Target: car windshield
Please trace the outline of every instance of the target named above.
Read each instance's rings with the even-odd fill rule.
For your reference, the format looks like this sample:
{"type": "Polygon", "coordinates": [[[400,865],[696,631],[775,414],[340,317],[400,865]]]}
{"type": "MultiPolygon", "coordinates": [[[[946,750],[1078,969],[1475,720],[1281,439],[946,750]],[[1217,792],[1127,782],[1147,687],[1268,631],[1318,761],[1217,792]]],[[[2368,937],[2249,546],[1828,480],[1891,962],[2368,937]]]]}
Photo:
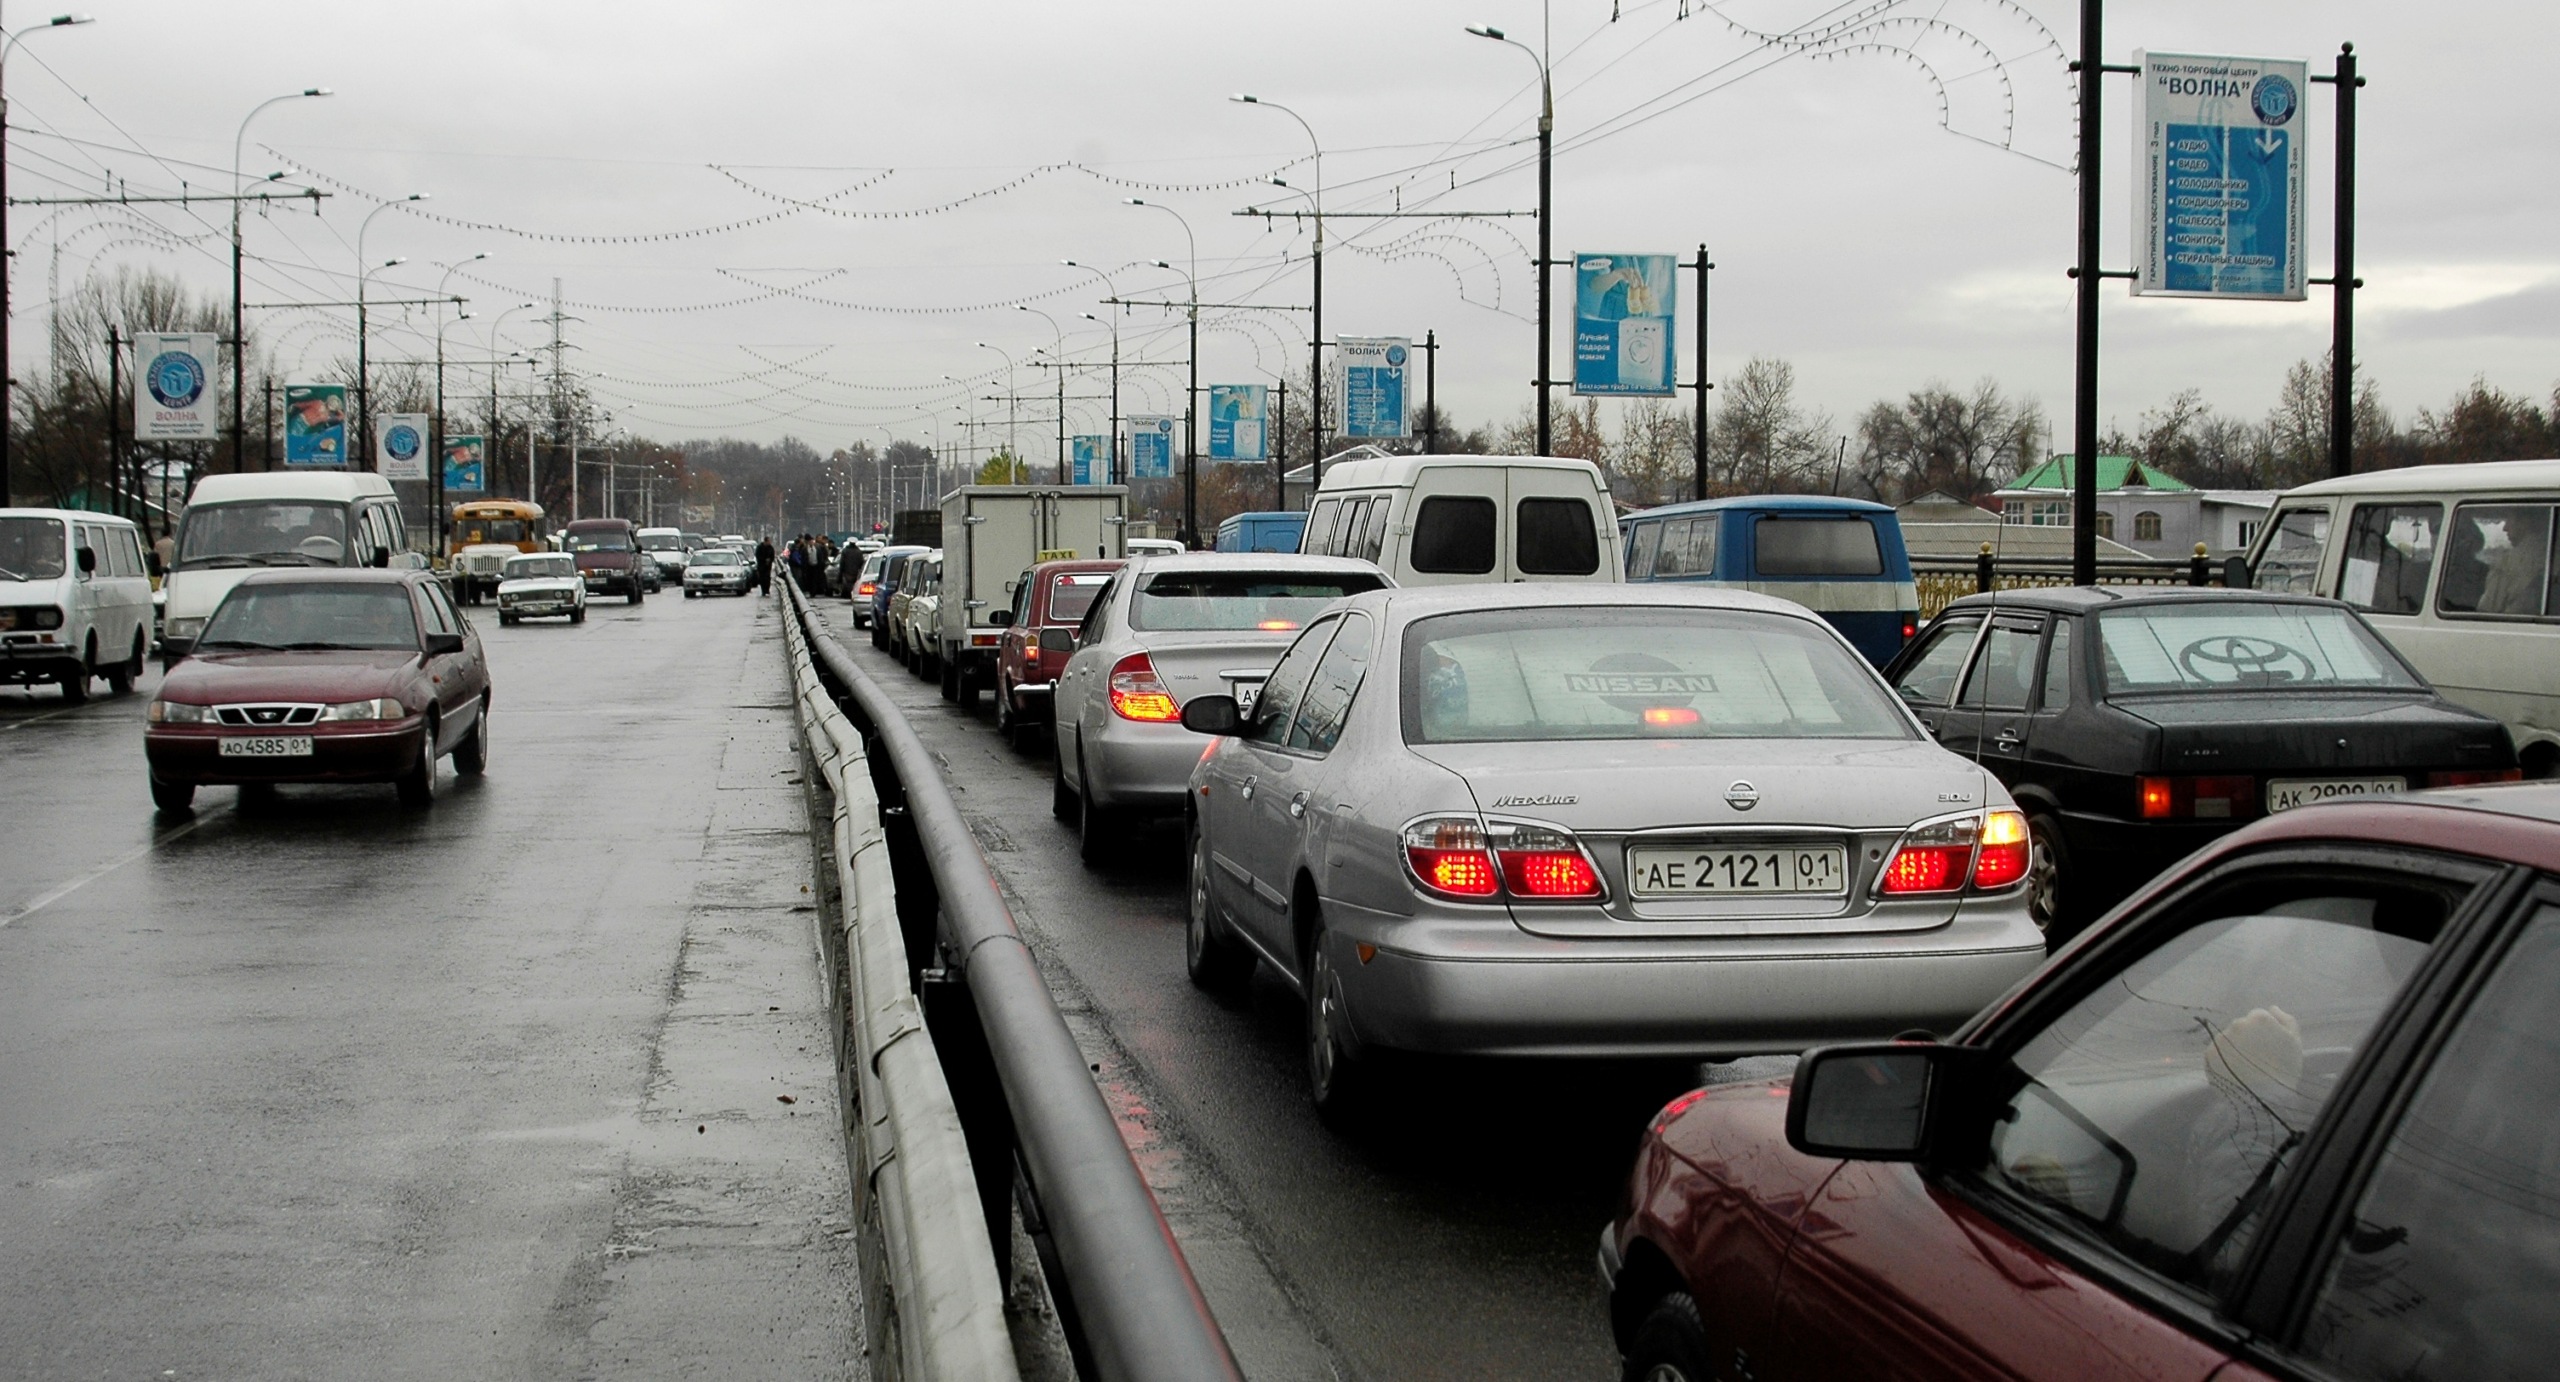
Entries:
{"type": "Polygon", "coordinates": [[[1447,615],[1416,622],[1405,634],[1402,669],[1404,733],[1409,743],[1630,739],[1805,738],[1910,739],[1916,735],[1870,667],[1824,630],[1796,617],[1739,610],[1544,606],[1447,615]]]}
{"type": "Polygon", "coordinates": [[[1162,573],[1149,578],[1130,604],[1129,621],[1132,628],[1157,631],[1244,630],[1286,631],[1298,628],[1333,601],[1383,586],[1382,578],[1355,572],[1321,575],[1299,572],[1195,571],[1162,573]]]}
{"type": "Polygon", "coordinates": [[[1108,572],[1062,574],[1054,578],[1046,616],[1050,623],[1072,625],[1080,622],[1102,589],[1112,578],[1108,572]]]}
{"type": "Polygon", "coordinates": [[[0,518],[0,580],[17,581],[60,578],[66,571],[66,524],[57,518],[21,517],[0,518]]]}
{"type": "Polygon", "coordinates": [[[2098,620],[2106,687],[2114,693],[2257,689],[2423,689],[2381,642],[2352,612],[2329,606],[2231,600],[2157,605],[2107,611],[2098,620]]]}
{"type": "Polygon", "coordinates": [[[464,544],[516,544],[532,540],[530,523],[522,519],[469,517],[461,520],[454,539],[464,544]]]}
{"type": "Polygon", "coordinates": [[[643,550],[656,551],[683,551],[683,544],[680,534],[642,534],[639,538],[639,545],[643,550]]]}
{"type": "Polygon", "coordinates": [[[572,577],[576,575],[574,558],[565,554],[521,557],[507,561],[503,569],[503,578],[514,579],[557,577],[572,577]]]}
{"type": "Polygon", "coordinates": [[[634,550],[631,537],[624,532],[611,530],[572,532],[565,539],[568,549],[573,552],[605,551],[610,552],[628,552],[634,550]]]}
{"type": "Polygon", "coordinates": [[[341,565],[346,551],[346,510],[341,504],[285,501],[255,501],[189,507],[182,521],[175,564],[178,569],[255,565],[341,565]]]}
{"type": "Polygon", "coordinates": [[[265,650],[343,649],[415,651],[418,647],[418,633],[407,586],[392,584],[248,584],[233,589],[210,616],[197,645],[199,650],[240,649],[265,650]]]}
{"type": "Polygon", "coordinates": [[[706,548],[695,552],[691,565],[708,567],[744,565],[745,561],[744,555],[730,548],[706,548]]]}

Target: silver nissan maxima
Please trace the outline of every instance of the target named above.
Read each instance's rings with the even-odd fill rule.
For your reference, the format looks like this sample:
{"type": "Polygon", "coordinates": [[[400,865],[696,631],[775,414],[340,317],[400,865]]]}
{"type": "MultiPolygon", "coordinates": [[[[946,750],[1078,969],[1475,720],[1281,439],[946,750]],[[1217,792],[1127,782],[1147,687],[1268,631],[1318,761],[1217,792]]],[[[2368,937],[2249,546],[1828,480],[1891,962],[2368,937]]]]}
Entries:
{"type": "Polygon", "coordinates": [[[1312,621],[1271,671],[1251,709],[1209,694],[1184,706],[1185,726],[1217,737],[1190,775],[1187,969],[1205,987],[1238,983],[1262,961],[1306,998],[1306,1046],[1313,1096],[1327,1117],[1357,1105],[1379,1052],[1719,1058],[1954,1027],[2039,965],[2046,951],[2023,898],[2029,853],[2025,822],[1995,777],[1935,742],[1851,646],[1803,606],[1735,590],[1511,584],[1384,590],[1348,599],[1312,621]]]}

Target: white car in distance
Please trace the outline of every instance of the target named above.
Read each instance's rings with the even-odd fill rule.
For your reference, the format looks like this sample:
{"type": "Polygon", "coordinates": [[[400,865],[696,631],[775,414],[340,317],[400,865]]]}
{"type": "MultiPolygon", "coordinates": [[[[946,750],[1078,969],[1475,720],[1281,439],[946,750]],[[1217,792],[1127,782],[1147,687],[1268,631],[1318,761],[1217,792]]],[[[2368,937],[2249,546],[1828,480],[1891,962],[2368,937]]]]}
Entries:
{"type": "Polygon", "coordinates": [[[500,624],[513,625],[527,618],[560,616],[575,624],[582,624],[586,613],[586,589],[572,554],[543,552],[514,554],[504,562],[496,592],[500,624]]]}
{"type": "Polygon", "coordinates": [[[754,585],[753,561],[742,549],[724,546],[703,548],[693,553],[684,573],[682,582],[684,595],[689,599],[711,594],[745,595],[754,585]]]}

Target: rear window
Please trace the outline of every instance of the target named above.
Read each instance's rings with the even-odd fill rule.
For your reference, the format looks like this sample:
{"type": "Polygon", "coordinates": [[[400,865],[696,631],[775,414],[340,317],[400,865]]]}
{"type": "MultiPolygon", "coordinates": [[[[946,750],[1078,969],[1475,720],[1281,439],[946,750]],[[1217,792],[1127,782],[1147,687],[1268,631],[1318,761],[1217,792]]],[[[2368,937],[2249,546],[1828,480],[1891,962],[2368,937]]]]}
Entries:
{"type": "Polygon", "coordinates": [[[2212,690],[2334,688],[2418,689],[2422,687],[2357,617],[2335,607],[2230,601],[2199,602],[2106,611],[2097,620],[2106,688],[2115,693],[2212,690]]]}
{"type": "Polygon", "coordinates": [[[577,575],[573,557],[566,554],[522,555],[505,561],[502,574],[508,579],[557,577],[567,577],[577,575]]]}
{"type": "Polygon", "coordinates": [[[1355,572],[1319,575],[1300,572],[1219,571],[1215,572],[1167,572],[1149,578],[1130,603],[1129,621],[1132,628],[1156,631],[1213,630],[1287,630],[1299,628],[1334,600],[1381,587],[1380,578],[1355,572]]]}
{"type": "Polygon", "coordinates": [[[1497,507],[1490,497],[1438,495],[1425,498],[1419,507],[1414,529],[1411,564],[1414,571],[1439,574],[1484,574],[1493,571],[1496,552],[1497,507]]]}
{"type": "Polygon", "coordinates": [[[1517,507],[1516,566],[1523,574],[1581,576],[1597,573],[1600,565],[1600,546],[1590,503],[1579,498],[1522,498],[1517,507]]]}
{"type": "Polygon", "coordinates": [[[1063,573],[1054,578],[1049,596],[1046,619],[1050,624],[1079,624],[1096,598],[1112,578],[1109,572],[1063,573]]]}
{"type": "Polygon", "coordinates": [[[1763,518],[1755,522],[1758,573],[1765,576],[1877,577],[1885,573],[1876,527],[1863,518],[1763,518]]]}
{"type": "Polygon", "coordinates": [[[1910,739],[1914,734],[1869,667],[1824,630],[1797,618],[1746,611],[1545,606],[1444,616],[1417,622],[1406,632],[1402,674],[1404,731],[1408,743],[1633,739],[1823,738],[1910,739]]]}
{"type": "Polygon", "coordinates": [[[572,552],[607,551],[624,552],[633,551],[632,537],[624,530],[595,530],[569,533],[565,536],[565,545],[572,552]]]}

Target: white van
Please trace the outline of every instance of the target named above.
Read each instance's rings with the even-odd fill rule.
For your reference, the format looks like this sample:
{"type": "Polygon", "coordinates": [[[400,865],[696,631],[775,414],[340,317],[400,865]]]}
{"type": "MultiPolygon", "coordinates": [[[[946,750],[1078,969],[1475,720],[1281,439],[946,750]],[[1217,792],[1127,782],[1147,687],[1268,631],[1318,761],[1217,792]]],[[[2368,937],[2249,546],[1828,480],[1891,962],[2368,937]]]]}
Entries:
{"type": "Polygon", "coordinates": [[[2560,563],[2554,562],[2553,541],[2560,528],[2560,460],[2528,460],[2369,472],[2305,485],[2282,495],[2246,555],[2250,583],[2257,588],[2332,596],[2354,606],[2448,698],[2508,723],[2527,777],[2560,776],[2560,563]]]}
{"type": "Polygon", "coordinates": [[[390,483],[374,472],[280,472],[207,475],[197,483],[179,525],[174,560],[164,578],[164,640],[182,647],[190,644],[217,603],[245,576],[257,570],[295,566],[424,568],[428,560],[409,548],[407,528],[390,483]]]}
{"type": "Polygon", "coordinates": [[[1607,481],[1592,463],[1565,457],[1435,455],[1356,455],[1326,464],[1301,540],[1302,553],[1353,557],[1375,562],[1400,586],[1500,581],[1623,581],[1619,528],[1607,481]]]}
{"type": "Polygon", "coordinates": [[[31,508],[0,508],[0,680],[19,684],[56,683],[68,702],[85,701],[92,677],[104,677],[117,695],[129,692],[142,671],[152,620],[152,590],[138,528],[130,520],[92,512],[31,508]]]}

